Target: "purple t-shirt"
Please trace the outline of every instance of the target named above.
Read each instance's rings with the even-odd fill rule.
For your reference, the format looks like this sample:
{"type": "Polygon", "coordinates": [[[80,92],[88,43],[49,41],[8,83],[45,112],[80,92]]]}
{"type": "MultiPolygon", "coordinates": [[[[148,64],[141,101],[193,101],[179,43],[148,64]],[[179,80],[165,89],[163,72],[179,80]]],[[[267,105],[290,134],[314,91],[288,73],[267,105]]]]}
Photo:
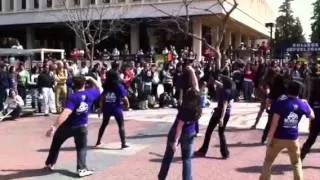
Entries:
{"type": "Polygon", "coordinates": [[[309,117],[311,113],[311,110],[307,104],[300,99],[291,97],[283,96],[277,100],[277,101],[272,104],[270,111],[271,113],[275,113],[279,115],[280,115],[279,123],[274,136],[275,138],[282,139],[296,140],[299,136],[298,125],[303,115],[305,115],[309,117]]]}
{"type": "Polygon", "coordinates": [[[122,84],[118,84],[114,90],[105,90],[105,92],[103,94],[104,99],[103,110],[104,113],[107,113],[116,109],[122,109],[123,107],[121,103],[122,100],[125,96],[126,98],[126,90],[122,84]]]}
{"type": "Polygon", "coordinates": [[[218,103],[218,110],[219,108],[222,109],[223,107],[224,100],[225,101],[229,102],[227,103],[226,114],[230,114],[231,112],[231,104],[233,101],[233,99],[231,89],[226,89],[222,88],[222,90],[221,88],[219,92],[218,103]]]}
{"type": "Polygon", "coordinates": [[[67,118],[66,123],[71,126],[74,127],[79,127],[84,125],[88,123],[88,116],[91,110],[92,104],[97,100],[100,95],[100,90],[97,88],[93,88],[83,91],[79,91],[74,93],[69,96],[67,102],[65,106],[65,108],[72,110],[72,114],[67,118]]]}
{"type": "Polygon", "coordinates": [[[183,119],[183,114],[180,112],[178,112],[178,114],[174,123],[170,130],[169,134],[173,136],[176,134],[176,130],[178,123],[179,120],[184,121],[184,124],[182,130],[182,134],[190,135],[190,136],[195,134],[196,132],[195,125],[196,127],[196,121],[186,121],[184,117],[183,119]]]}

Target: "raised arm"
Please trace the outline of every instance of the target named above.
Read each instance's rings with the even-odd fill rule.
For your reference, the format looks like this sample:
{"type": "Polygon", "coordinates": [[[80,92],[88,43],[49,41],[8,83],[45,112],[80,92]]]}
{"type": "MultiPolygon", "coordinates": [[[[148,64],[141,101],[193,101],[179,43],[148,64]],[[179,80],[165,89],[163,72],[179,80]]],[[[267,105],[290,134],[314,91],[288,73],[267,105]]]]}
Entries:
{"type": "Polygon", "coordinates": [[[102,85],[101,82],[100,82],[89,76],[86,76],[86,80],[92,82],[95,87],[99,89],[100,93],[100,95],[103,91],[102,85]]]}

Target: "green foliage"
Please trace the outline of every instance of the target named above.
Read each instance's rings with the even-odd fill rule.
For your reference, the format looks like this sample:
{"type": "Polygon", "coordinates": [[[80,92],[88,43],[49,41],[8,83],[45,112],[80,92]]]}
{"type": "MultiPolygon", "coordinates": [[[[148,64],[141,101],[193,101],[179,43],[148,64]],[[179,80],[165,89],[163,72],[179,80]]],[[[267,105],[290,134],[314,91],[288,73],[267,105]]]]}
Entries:
{"type": "Polygon", "coordinates": [[[293,43],[299,43],[304,42],[306,41],[304,37],[303,30],[301,23],[299,19],[299,18],[293,16],[293,12],[291,8],[291,2],[294,0],[285,0],[281,6],[279,8],[280,15],[276,20],[275,41],[275,46],[277,54],[279,53],[284,51],[282,50],[288,47],[293,43]]]}
{"type": "Polygon", "coordinates": [[[320,0],[317,0],[317,1],[313,3],[313,15],[311,19],[313,20],[313,23],[311,25],[312,32],[311,37],[311,41],[314,42],[320,42],[320,0]]]}

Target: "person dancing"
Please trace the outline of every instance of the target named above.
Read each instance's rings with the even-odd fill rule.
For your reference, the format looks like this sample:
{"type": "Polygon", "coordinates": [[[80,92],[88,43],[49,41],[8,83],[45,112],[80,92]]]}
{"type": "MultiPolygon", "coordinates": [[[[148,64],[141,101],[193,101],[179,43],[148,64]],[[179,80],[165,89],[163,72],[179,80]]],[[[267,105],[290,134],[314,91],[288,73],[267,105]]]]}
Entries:
{"type": "Polygon", "coordinates": [[[123,105],[121,104],[124,104],[126,109],[129,109],[129,101],[126,94],[126,91],[123,85],[120,83],[118,75],[115,71],[109,71],[107,77],[108,77],[106,81],[103,86],[104,89],[102,97],[100,99],[100,107],[102,108],[103,112],[103,121],[99,130],[98,137],[96,144],[96,147],[99,147],[103,145],[101,142],[102,137],[104,133],[105,129],[109,123],[111,115],[112,116],[114,116],[118,125],[119,129],[119,133],[121,141],[121,148],[125,148],[129,147],[126,143],[125,137],[125,133],[123,113],[123,105]]]}
{"type": "Polygon", "coordinates": [[[81,177],[92,175],[94,171],[88,170],[86,163],[87,143],[87,137],[88,131],[87,127],[88,123],[88,118],[92,105],[95,101],[100,95],[102,91],[101,84],[95,80],[91,77],[78,76],[73,78],[73,84],[75,89],[74,93],[70,95],[63,111],[59,116],[51,128],[47,131],[46,135],[49,137],[53,135],[53,139],[45,165],[45,169],[53,170],[55,165],[58,158],[60,148],[63,143],[70,137],[74,137],[77,153],[77,165],[78,175],[81,177]],[[86,81],[91,81],[95,86],[95,88],[85,89],[86,81]]]}
{"type": "Polygon", "coordinates": [[[206,153],[207,153],[212,133],[216,126],[219,124],[220,151],[221,153],[223,158],[226,159],[229,157],[229,153],[224,133],[226,128],[226,126],[229,120],[231,111],[231,105],[233,101],[233,95],[235,87],[233,86],[235,86],[231,79],[225,76],[221,76],[222,80],[223,83],[217,82],[216,83],[223,87],[219,90],[218,99],[218,105],[214,110],[214,112],[211,118],[208,126],[206,131],[205,138],[203,144],[199,150],[193,155],[196,157],[205,157],[206,153]]]}
{"type": "Polygon", "coordinates": [[[178,109],[178,114],[175,121],[170,130],[168,135],[167,144],[164,156],[162,161],[161,168],[158,175],[158,180],[165,180],[167,176],[173,157],[179,143],[181,146],[182,157],[183,165],[182,180],[192,180],[192,165],[191,161],[192,157],[192,152],[193,140],[195,136],[196,132],[195,125],[196,127],[196,121],[198,121],[202,113],[201,100],[200,92],[194,89],[189,89],[185,94],[183,98],[182,105],[178,109]]]}

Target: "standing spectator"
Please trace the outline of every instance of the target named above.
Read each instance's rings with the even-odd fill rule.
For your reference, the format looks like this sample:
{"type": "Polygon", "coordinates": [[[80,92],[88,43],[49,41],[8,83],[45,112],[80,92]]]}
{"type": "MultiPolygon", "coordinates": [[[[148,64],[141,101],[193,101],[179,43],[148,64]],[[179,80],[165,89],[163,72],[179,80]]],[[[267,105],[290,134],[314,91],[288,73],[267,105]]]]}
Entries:
{"type": "Polygon", "coordinates": [[[25,66],[22,62],[19,66],[18,73],[18,83],[17,90],[18,88],[18,93],[22,98],[24,101],[25,103],[26,101],[26,94],[27,86],[30,81],[30,77],[29,73],[25,68],[25,66]]]}
{"type": "Polygon", "coordinates": [[[89,68],[87,66],[86,62],[85,61],[81,62],[80,76],[81,75],[83,75],[84,76],[88,74],[89,72],[89,68]]]}
{"type": "Polygon", "coordinates": [[[170,64],[165,64],[161,74],[162,74],[162,81],[164,88],[164,92],[166,92],[171,98],[173,95],[173,77],[170,70],[169,65],[170,64]]]}
{"type": "Polygon", "coordinates": [[[7,96],[7,92],[12,86],[11,80],[8,72],[6,71],[5,70],[5,66],[4,64],[0,64],[0,111],[4,110],[3,103],[5,100],[7,96]]]}
{"type": "Polygon", "coordinates": [[[9,72],[10,83],[12,87],[12,89],[14,89],[17,93],[17,81],[18,83],[17,78],[17,72],[16,74],[15,66],[11,66],[10,65],[9,70],[8,74],[9,72]]]}
{"type": "Polygon", "coordinates": [[[152,84],[152,93],[151,93],[154,98],[154,99],[157,103],[158,99],[158,85],[160,81],[159,77],[159,73],[157,69],[157,67],[154,63],[151,67],[152,77],[153,75],[152,84]]]}
{"type": "Polygon", "coordinates": [[[50,75],[49,66],[50,65],[44,65],[43,70],[40,74],[38,78],[38,82],[37,82],[39,90],[43,96],[44,102],[44,104],[43,104],[45,116],[49,116],[49,112],[51,111],[51,113],[56,113],[55,99],[53,90],[54,80],[53,76],[50,75]]]}
{"type": "Polygon", "coordinates": [[[67,97],[67,84],[66,84],[68,72],[64,69],[63,64],[61,61],[59,61],[55,64],[57,64],[57,68],[54,77],[55,83],[55,93],[56,107],[57,113],[61,113],[63,109],[62,108],[67,97]]]}
{"type": "Polygon", "coordinates": [[[244,72],[243,90],[244,98],[245,101],[251,102],[252,98],[253,89],[254,85],[253,87],[254,78],[255,76],[254,77],[254,72],[252,68],[252,65],[250,64],[248,64],[245,69],[244,72]]]}
{"type": "Polygon", "coordinates": [[[39,68],[36,66],[34,66],[31,71],[31,75],[29,85],[31,86],[29,86],[32,99],[31,104],[33,109],[34,108],[36,107],[36,102],[37,102],[39,113],[41,110],[40,100],[39,102],[38,100],[38,94],[39,94],[37,90],[37,82],[38,78],[40,71],[39,73],[39,68]]]}
{"type": "Polygon", "coordinates": [[[16,120],[20,115],[22,111],[22,107],[24,106],[24,103],[21,97],[17,94],[16,94],[15,90],[11,89],[9,91],[9,95],[6,99],[4,103],[4,105],[5,113],[9,113],[11,116],[11,120],[16,120]]]}
{"type": "Polygon", "coordinates": [[[174,87],[175,89],[175,93],[174,98],[178,100],[180,99],[180,95],[182,94],[183,88],[183,67],[182,63],[178,63],[176,67],[176,69],[174,73],[173,82],[174,87]]]}
{"type": "Polygon", "coordinates": [[[152,89],[152,81],[153,77],[152,76],[152,72],[150,68],[148,63],[147,62],[144,66],[144,68],[141,73],[142,82],[142,86],[141,103],[141,109],[148,109],[148,100],[151,95],[152,89]]]}

